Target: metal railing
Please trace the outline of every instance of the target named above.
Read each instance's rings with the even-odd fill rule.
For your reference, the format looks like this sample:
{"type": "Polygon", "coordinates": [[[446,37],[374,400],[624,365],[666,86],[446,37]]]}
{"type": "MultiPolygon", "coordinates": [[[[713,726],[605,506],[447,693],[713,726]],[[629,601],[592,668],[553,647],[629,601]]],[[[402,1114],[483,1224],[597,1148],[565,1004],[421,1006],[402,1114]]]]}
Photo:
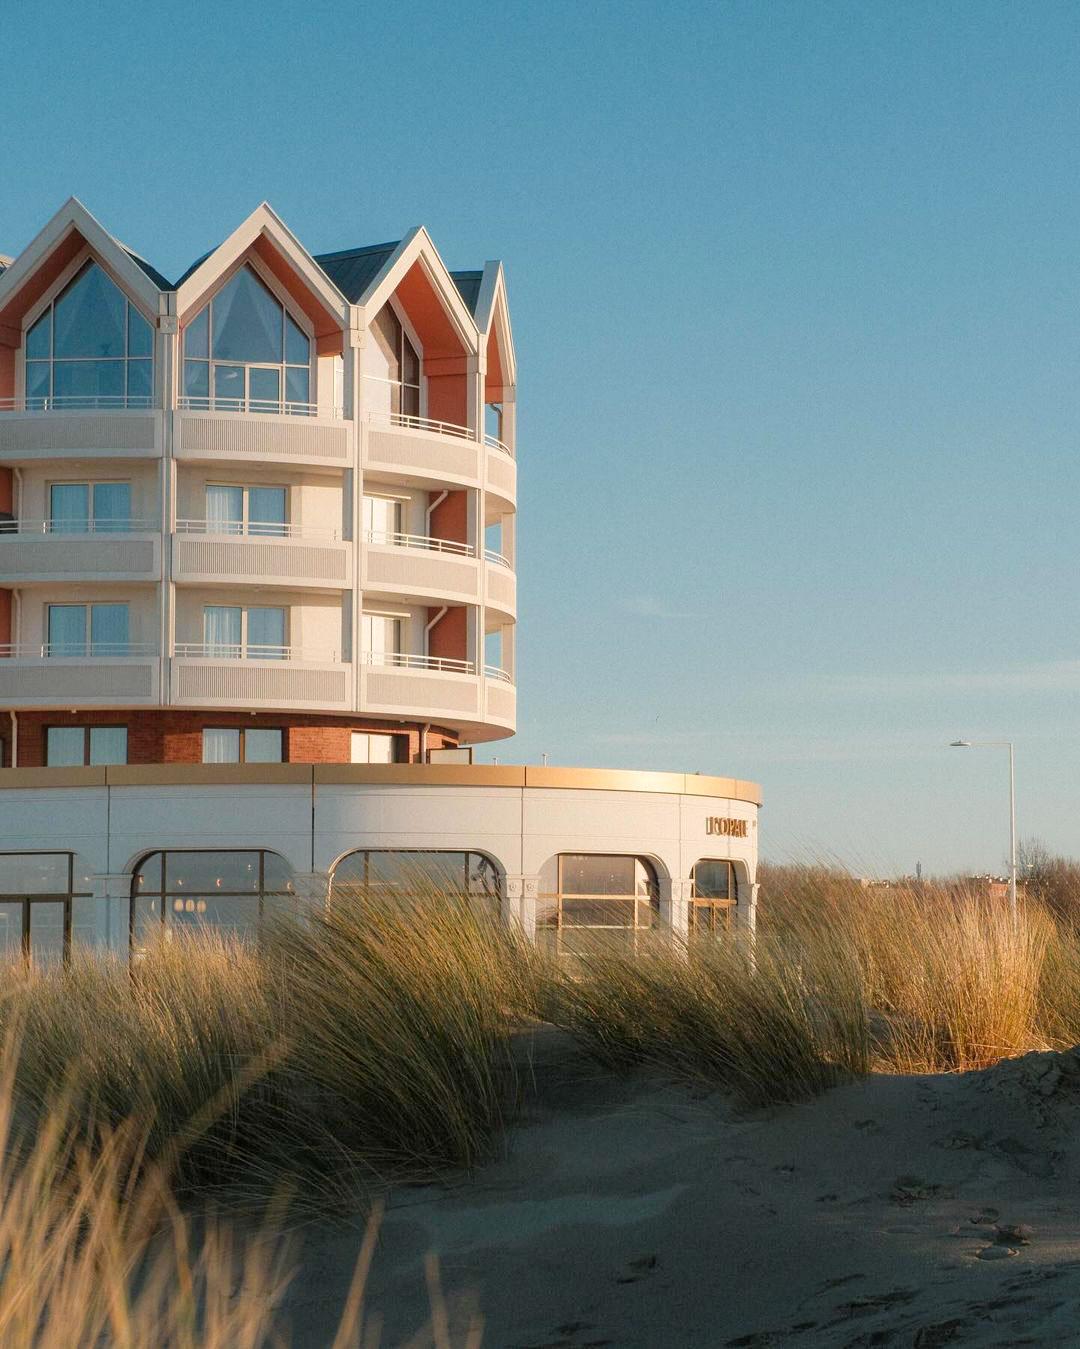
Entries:
{"type": "Polygon", "coordinates": [[[324,529],[271,521],[221,521],[202,519],[176,519],[176,533],[181,534],[270,539],[303,539],[328,543],[341,542],[341,531],[324,529]]]}
{"type": "Polygon", "coordinates": [[[299,662],[307,664],[343,664],[340,652],[334,651],[316,651],[285,645],[255,645],[248,643],[202,642],[198,643],[175,643],[174,654],[179,658],[207,659],[237,661],[276,661],[299,662]]]}
{"type": "Polygon", "coordinates": [[[514,453],[500,440],[489,435],[478,436],[469,427],[428,418],[401,413],[372,411],[367,414],[367,420],[372,423],[430,432],[476,442],[480,441],[486,445],[500,450],[512,458],[514,453]]]}
{"type": "Polygon", "coordinates": [[[497,551],[485,549],[484,555],[486,561],[506,568],[512,571],[512,565],[509,559],[497,551]]]}
{"type": "Polygon", "coordinates": [[[470,675],[475,673],[475,666],[472,661],[413,653],[399,652],[379,652],[369,651],[362,654],[363,664],[400,668],[421,669],[465,674],[470,675]]]}
{"type": "Polygon", "coordinates": [[[448,553],[460,556],[475,557],[475,549],[470,544],[428,536],[419,536],[403,533],[368,530],[365,534],[365,542],[372,544],[378,544],[448,553]]]}
{"type": "Polygon", "coordinates": [[[156,643],[108,642],[90,640],[86,642],[61,642],[0,644],[0,658],[21,659],[59,659],[84,660],[157,657],[158,653],[156,643]]]}
{"type": "Polygon", "coordinates": [[[0,398],[0,412],[107,411],[152,409],[157,405],[151,396],[99,395],[76,395],[54,396],[0,398]]]}
{"type": "Polygon", "coordinates": [[[61,536],[67,537],[95,534],[120,535],[138,533],[155,533],[159,523],[155,521],[122,518],[69,519],[65,520],[11,519],[0,517],[0,537],[11,534],[61,536]]]}
{"type": "Polygon", "coordinates": [[[498,666],[487,664],[484,667],[484,673],[487,678],[512,684],[513,680],[510,674],[498,666]]]}
{"type": "Polygon", "coordinates": [[[321,411],[317,404],[279,399],[213,396],[183,396],[178,399],[179,410],[190,411],[246,413],[306,417],[321,417],[339,420],[345,415],[343,409],[335,406],[321,411]]]}

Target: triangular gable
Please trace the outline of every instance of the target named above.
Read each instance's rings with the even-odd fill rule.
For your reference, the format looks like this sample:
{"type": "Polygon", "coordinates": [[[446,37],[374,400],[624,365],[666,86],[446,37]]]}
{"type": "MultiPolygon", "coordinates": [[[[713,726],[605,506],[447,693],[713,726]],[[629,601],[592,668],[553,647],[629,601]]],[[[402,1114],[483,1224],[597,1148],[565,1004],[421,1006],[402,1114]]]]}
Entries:
{"type": "Polygon", "coordinates": [[[182,322],[201,309],[223,278],[246,256],[253,254],[261,260],[308,316],[314,328],[319,352],[325,354],[341,350],[342,334],[349,324],[349,306],[346,298],[268,204],[264,202],[222,243],[191,268],[177,286],[177,312],[182,322]]]}
{"type": "Polygon", "coordinates": [[[163,311],[162,289],[147,271],[148,266],[102,227],[78,199],[71,197],[57,212],[26,248],[0,274],[0,344],[17,347],[21,341],[21,320],[84,248],[88,247],[124,290],[152,317],[163,311]]]}
{"type": "Polygon", "coordinates": [[[512,389],[516,384],[516,360],[510,322],[504,270],[500,261],[490,261],[485,264],[481,279],[476,308],[476,322],[482,336],[487,354],[487,380],[489,401],[501,401],[503,390],[512,389]]]}
{"type": "Polygon", "coordinates": [[[458,288],[424,227],[420,226],[410,231],[387,259],[358,301],[365,323],[369,323],[393,294],[398,293],[407,311],[412,306],[426,306],[430,297],[436,298],[444,318],[434,349],[429,341],[425,341],[425,358],[432,348],[436,354],[450,354],[455,345],[469,352],[479,351],[479,335],[475,321],[458,288]]]}

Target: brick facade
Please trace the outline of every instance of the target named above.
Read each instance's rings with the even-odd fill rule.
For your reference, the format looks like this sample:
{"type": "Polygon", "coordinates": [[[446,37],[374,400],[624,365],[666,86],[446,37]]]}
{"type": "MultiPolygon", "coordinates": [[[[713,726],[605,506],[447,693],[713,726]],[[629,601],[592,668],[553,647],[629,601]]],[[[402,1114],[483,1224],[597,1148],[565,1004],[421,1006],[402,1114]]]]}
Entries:
{"type": "MultiPolygon", "coordinates": [[[[351,731],[360,731],[407,736],[407,762],[420,762],[420,725],[311,714],[240,713],[154,710],[84,712],[19,712],[18,767],[39,767],[45,765],[45,731],[48,726],[127,726],[129,764],[196,764],[202,762],[202,731],[204,727],[282,728],[284,732],[284,758],[289,763],[349,763],[351,756],[351,731]]],[[[457,734],[444,728],[431,727],[427,736],[427,749],[453,748],[458,744],[457,734]]],[[[9,736],[9,728],[0,728],[0,736],[9,736]]]]}

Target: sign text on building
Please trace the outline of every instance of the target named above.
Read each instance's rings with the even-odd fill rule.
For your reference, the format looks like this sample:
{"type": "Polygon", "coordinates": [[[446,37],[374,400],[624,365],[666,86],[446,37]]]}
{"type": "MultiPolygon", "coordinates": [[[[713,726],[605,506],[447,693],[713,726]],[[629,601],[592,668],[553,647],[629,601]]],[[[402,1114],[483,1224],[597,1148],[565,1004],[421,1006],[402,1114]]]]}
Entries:
{"type": "Polygon", "coordinates": [[[706,833],[710,835],[717,835],[744,838],[748,836],[748,820],[726,817],[706,817],[706,833]]]}

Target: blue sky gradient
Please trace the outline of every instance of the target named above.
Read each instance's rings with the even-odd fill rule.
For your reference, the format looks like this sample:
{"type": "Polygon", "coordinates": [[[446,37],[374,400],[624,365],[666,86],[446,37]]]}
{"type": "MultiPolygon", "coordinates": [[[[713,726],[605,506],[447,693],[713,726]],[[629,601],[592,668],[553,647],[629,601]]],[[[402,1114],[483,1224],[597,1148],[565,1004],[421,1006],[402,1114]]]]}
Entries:
{"type": "Polygon", "coordinates": [[[453,268],[505,260],[520,363],[520,734],[481,758],[716,771],[764,783],[763,850],[770,857],[836,855],[862,870],[1000,868],[1008,839],[1005,754],[945,749],[955,735],[1016,739],[1019,831],[1080,854],[1080,671],[1076,591],[1080,320],[1080,8],[1070,3],[716,3],[481,3],[148,5],[55,3],[6,15],[4,148],[0,157],[0,253],[20,250],[68,194],[78,195],[109,229],[175,276],[266,198],[313,252],[390,239],[423,222],[453,268]]]}

